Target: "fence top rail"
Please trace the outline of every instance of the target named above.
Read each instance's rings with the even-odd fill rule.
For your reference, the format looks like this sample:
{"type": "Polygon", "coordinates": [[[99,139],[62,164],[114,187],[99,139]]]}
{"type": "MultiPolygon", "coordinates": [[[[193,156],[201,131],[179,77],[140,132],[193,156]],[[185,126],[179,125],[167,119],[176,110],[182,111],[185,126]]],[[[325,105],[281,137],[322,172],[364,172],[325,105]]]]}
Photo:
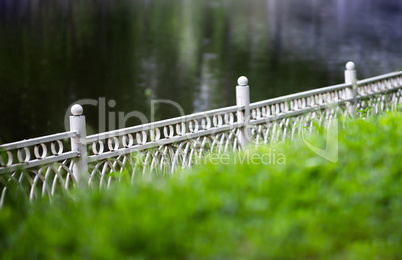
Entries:
{"type": "Polygon", "coordinates": [[[402,76],[402,71],[395,71],[397,72],[393,72],[377,76],[361,80],[357,81],[357,84],[360,85],[361,85],[374,82],[398,76],[402,76]]]}
{"type": "MultiPolygon", "coordinates": [[[[259,107],[278,103],[306,97],[335,91],[347,88],[353,86],[349,82],[348,84],[344,83],[343,84],[339,84],[325,87],[293,94],[283,96],[262,101],[256,102],[250,104],[250,109],[258,108],[259,107]]],[[[357,81],[357,85],[362,85],[373,82],[391,78],[402,75],[402,71],[396,71],[398,72],[393,72],[373,77],[357,81]]]]}
{"type": "Polygon", "coordinates": [[[331,86],[316,89],[297,93],[283,96],[262,101],[256,102],[250,104],[250,109],[252,109],[267,105],[275,104],[278,103],[302,98],[334,91],[340,90],[348,87],[352,87],[352,84],[348,84],[344,83],[343,84],[339,84],[331,86]]]}
{"type": "Polygon", "coordinates": [[[79,134],[78,133],[74,131],[70,131],[68,132],[64,132],[45,136],[41,137],[28,139],[11,143],[0,145],[0,151],[8,151],[10,150],[22,148],[39,144],[44,143],[60,140],[61,140],[72,137],[72,136],[76,136],[79,134]]]}
{"type": "Polygon", "coordinates": [[[240,110],[244,109],[244,107],[232,106],[201,112],[191,114],[164,120],[162,120],[145,124],[134,126],[116,130],[105,132],[87,136],[87,142],[93,142],[104,139],[112,137],[119,136],[132,133],[158,128],[166,126],[178,124],[195,120],[203,119],[204,118],[218,115],[222,115],[228,113],[234,113],[240,110]]]}

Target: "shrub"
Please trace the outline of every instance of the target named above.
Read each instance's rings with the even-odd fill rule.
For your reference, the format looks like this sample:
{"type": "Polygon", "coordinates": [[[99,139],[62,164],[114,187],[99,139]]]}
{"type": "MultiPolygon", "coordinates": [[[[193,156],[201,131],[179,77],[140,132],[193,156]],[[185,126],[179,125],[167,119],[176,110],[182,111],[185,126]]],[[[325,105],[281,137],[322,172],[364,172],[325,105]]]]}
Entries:
{"type": "MultiPolygon", "coordinates": [[[[339,133],[339,160],[336,164],[325,160],[312,152],[299,140],[269,147],[264,146],[250,152],[262,155],[275,150],[276,154],[283,153],[286,158],[286,164],[238,163],[235,153],[230,155],[230,164],[209,163],[191,171],[180,172],[169,178],[155,178],[151,181],[139,180],[132,186],[125,182],[114,183],[109,190],[76,190],[68,196],[55,196],[50,204],[45,200],[26,204],[7,206],[0,211],[0,259],[207,259],[374,259],[396,259],[402,255],[401,245],[402,239],[402,115],[395,113],[368,120],[345,121],[345,129],[339,133]]],[[[317,137],[316,142],[321,143],[324,137],[317,137]]]]}

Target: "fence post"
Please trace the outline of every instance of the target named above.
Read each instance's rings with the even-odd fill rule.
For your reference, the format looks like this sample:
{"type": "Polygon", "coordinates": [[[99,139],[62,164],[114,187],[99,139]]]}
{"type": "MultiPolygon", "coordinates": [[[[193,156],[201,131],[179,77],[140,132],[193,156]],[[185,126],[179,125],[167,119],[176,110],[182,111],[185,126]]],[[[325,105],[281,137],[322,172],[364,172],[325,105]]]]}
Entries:
{"type": "Polygon", "coordinates": [[[355,65],[352,61],[350,61],[346,63],[345,77],[345,83],[348,84],[352,84],[352,86],[347,88],[346,87],[345,98],[348,99],[353,99],[352,103],[351,101],[352,107],[349,108],[349,114],[350,112],[353,117],[355,114],[356,107],[357,101],[357,89],[354,88],[355,84],[357,80],[355,65]]]}
{"type": "Polygon", "coordinates": [[[250,111],[249,106],[250,102],[248,80],[245,76],[238,77],[238,85],[236,88],[236,101],[238,109],[237,116],[237,122],[244,125],[240,128],[239,135],[239,142],[242,148],[244,149],[250,141],[250,136],[248,128],[248,124],[250,119],[250,111]],[[244,107],[244,110],[239,108],[244,107]]]}
{"type": "Polygon", "coordinates": [[[85,117],[83,114],[83,109],[81,105],[76,104],[71,107],[70,126],[70,131],[74,131],[78,133],[78,136],[73,136],[71,139],[71,150],[79,152],[79,156],[76,160],[73,167],[73,174],[78,183],[82,183],[83,180],[85,180],[88,174],[87,155],[86,132],[86,126],[85,117]]]}

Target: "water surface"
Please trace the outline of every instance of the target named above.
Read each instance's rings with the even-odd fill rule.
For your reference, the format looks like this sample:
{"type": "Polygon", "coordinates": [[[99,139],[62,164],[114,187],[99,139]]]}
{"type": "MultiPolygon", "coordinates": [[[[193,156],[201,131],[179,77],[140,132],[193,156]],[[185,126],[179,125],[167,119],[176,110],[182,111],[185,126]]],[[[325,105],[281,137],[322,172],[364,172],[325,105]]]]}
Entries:
{"type": "MultiPolygon", "coordinates": [[[[79,99],[91,99],[99,102],[98,106],[84,105],[89,133],[113,129],[119,125],[118,112],[125,114],[135,111],[143,114],[149,120],[151,99],[166,99],[179,103],[186,114],[235,104],[235,89],[237,77],[245,74],[249,79],[251,91],[251,100],[255,101],[343,82],[344,63],[352,59],[357,65],[359,78],[395,71],[402,66],[402,0],[381,0],[304,0],[300,1],[262,0],[119,0],[78,1],[66,0],[50,1],[0,0],[0,143],[64,131],[64,118],[67,108],[79,99]],[[99,120],[99,110],[102,104],[106,121],[99,120]]],[[[168,118],[180,114],[172,105],[158,104],[156,111],[156,119],[168,118]]],[[[134,117],[126,121],[126,125],[135,125],[141,121],[134,117]]]]}

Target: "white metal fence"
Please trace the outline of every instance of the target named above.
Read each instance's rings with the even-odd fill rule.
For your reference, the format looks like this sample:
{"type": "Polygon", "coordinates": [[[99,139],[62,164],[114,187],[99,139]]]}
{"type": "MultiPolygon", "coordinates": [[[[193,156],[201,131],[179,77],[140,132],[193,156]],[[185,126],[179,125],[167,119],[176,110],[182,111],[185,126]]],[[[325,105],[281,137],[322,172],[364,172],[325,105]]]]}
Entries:
{"type": "Polygon", "coordinates": [[[85,118],[82,107],[78,104],[71,107],[70,130],[71,131],[7,144],[0,145],[0,208],[6,197],[6,191],[11,187],[31,200],[37,196],[52,195],[59,190],[67,190],[78,183],[92,186],[107,187],[113,179],[130,178],[132,182],[136,174],[147,174],[151,172],[172,173],[177,169],[189,167],[198,164],[207,153],[220,153],[230,151],[237,151],[248,145],[266,144],[291,139],[304,128],[311,127],[314,122],[325,127],[331,119],[341,115],[348,116],[366,116],[388,110],[394,110],[402,101],[402,71],[387,74],[362,80],[356,80],[356,71],[353,63],[348,61],[345,72],[345,83],[253,103],[249,103],[249,89],[247,77],[240,77],[236,89],[237,102],[236,106],[227,107],[102,133],[86,136],[85,118]]]}

